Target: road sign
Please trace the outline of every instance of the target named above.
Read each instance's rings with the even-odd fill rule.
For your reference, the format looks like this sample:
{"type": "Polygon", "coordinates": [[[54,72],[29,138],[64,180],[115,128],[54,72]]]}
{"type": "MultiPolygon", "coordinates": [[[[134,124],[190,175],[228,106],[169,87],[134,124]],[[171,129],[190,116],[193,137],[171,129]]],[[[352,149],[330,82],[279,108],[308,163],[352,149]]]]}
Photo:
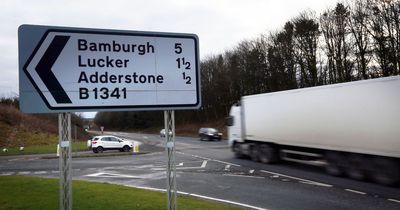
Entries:
{"type": "Polygon", "coordinates": [[[198,45],[198,37],[193,34],[146,32],[73,28],[45,26],[22,25],[19,29],[20,96],[21,111],[32,113],[78,111],[102,111],[113,110],[117,111],[140,110],[196,109],[200,107],[200,79],[198,45]]]}

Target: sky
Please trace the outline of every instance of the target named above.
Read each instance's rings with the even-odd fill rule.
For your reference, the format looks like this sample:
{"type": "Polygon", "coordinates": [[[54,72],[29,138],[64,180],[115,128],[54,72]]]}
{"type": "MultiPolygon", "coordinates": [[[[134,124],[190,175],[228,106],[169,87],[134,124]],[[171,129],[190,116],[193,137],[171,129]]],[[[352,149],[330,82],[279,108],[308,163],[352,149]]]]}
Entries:
{"type": "MultiPolygon", "coordinates": [[[[191,33],[197,34],[199,38],[200,52],[200,59],[232,49],[241,41],[255,38],[261,34],[265,34],[281,29],[285,22],[296,16],[301,12],[309,9],[315,11],[317,15],[336,4],[337,0],[207,0],[79,0],[0,0],[0,51],[0,97],[18,96],[18,44],[17,29],[22,24],[58,26],[145,31],[191,33]]],[[[86,113],[83,116],[91,116],[94,114],[86,113]]]]}

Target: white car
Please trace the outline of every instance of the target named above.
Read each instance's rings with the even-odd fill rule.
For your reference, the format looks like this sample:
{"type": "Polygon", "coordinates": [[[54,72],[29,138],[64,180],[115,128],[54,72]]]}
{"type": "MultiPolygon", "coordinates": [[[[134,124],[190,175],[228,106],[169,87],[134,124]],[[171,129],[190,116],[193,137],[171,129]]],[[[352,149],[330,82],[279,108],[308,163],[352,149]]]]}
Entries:
{"type": "Polygon", "coordinates": [[[96,136],[91,139],[93,140],[88,140],[88,147],[92,149],[94,153],[100,153],[106,150],[119,150],[122,152],[126,152],[130,151],[133,147],[133,146],[132,142],[113,136],[105,135],[101,136],[96,136]]]}

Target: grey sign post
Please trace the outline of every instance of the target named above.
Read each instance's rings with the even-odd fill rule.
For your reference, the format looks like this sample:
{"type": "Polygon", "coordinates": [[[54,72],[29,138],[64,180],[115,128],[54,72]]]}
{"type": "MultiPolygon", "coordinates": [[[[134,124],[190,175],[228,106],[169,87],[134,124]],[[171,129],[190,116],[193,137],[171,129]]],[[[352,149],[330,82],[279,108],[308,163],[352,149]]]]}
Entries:
{"type": "Polygon", "coordinates": [[[60,157],[60,209],[72,209],[71,166],[71,133],[70,112],[165,110],[166,129],[167,173],[168,209],[176,209],[176,190],[174,156],[174,110],[193,109],[198,109],[201,105],[199,57],[199,50],[198,37],[194,34],[93,29],[29,25],[23,25],[18,28],[19,58],[20,109],[27,113],[59,113],[60,157]]]}
{"type": "Polygon", "coordinates": [[[167,185],[167,209],[170,210],[177,209],[177,204],[176,199],[177,193],[176,180],[176,176],[175,153],[175,126],[174,111],[164,111],[165,137],[166,142],[167,164],[167,181],[166,179],[167,185]]]}
{"type": "Polygon", "coordinates": [[[72,210],[72,183],[71,179],[72,177],[71,172],[72,168],[71,161],[71,150],[72,146],[71,139],[71,113],[59,113],[59,143],[60,149],[59,162],[60,184],[60,200],[59,205],[61,210],[72,210]]]}

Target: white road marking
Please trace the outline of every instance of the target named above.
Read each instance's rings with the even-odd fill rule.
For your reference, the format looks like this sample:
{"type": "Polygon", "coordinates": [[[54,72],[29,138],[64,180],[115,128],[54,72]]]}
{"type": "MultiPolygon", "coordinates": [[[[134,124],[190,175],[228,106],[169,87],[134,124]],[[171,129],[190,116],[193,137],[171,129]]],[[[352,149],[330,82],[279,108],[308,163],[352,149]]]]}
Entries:
{"type": "Polygon", "coordinates": [[[167,169],[165,167],[159,168],[155,167],[157,168],[151,168],[151,170],[158,171],[164,171],[167,169]]]}
{"type": "Polygon", "coordinates": [[[198,169],[205,168],[207,164],[207,162],[209,161],[205,160],[201,163],[203,164],[199,167],[180,167],[175,169],[198,169]]]}
{"type": "Polygon", "coordinates": [[[38,171],[34,172],[34,174],[46,174],[48,172],[46,171],[38,171]]]}
{"type": "Polygon", "coordinates": [[[152,164],[148,165],[142,165],[134,166],[134,168],[139,169],[145,168],[149,168],[156,167],[152,164]]]}
{"type": "Polygon", "coordinates": [[[87,168],[87,170],[97,170],[97,168],[87,168]]]}
{"type": "Polygon", "coordinates": [[[316,185],[313,183],[303,181],[299,181],[299,183],[312,185],[316,185]]]}
{"type": "Polygon", "coordinates": [[[140,177],[138,176],[127,175],[123,174],[110,173],[98,172],[100,173],[96,173],[87,175],[85,175],[89,177],[93,177],[110,178],[131,178],[140,179],[140,177]]]}
{"type": "Polygon", "coordinates": [[[365,195],[368,193],[363,192],[350,189],[345,189],[346,191],[358,194],[365,195]]]}
{"type": "Polygon", "coordinates": [[[59,173],[59,171],[51,171],[51,173],[59,173]]]}
{"type": "MultiPolygon", "coordinates": [[[[189,193],[180,191],[177,191],[178,194],[186,195],[196,197],[220,202],[227,203],[247,208],[258,210],[269,210],[267,209],[242,203],[228,200],[220,199],[202,195],[189,193]]],[[[166,190],[164,189],[154,188],[141,186],[129,185],[125,185],[123,186],[133,187],[141,189],[156,191],[162,192],[166,192],[166,190]]]]}
{"type": "Polygon", "coordinates": [[[253,176],[245,175],[231,174],[223,174],[223,176],[227,176],[238,177],[253,178],[264,179],[266,178],[259,176],[253,176]]]}
{"type": "Polygon", "coordinates": [[[188,194],[191,196],[197,197],[205,199],[213,200],[216,201],[223,202],[231,204],[238,205],[243,207],[248,208],[259,210],[268,210],[264,208],[263,208],[250,205],[242,203],[226,200],[222,199],[214,198],[206,196],[195,194],[188,194]]]}
{"type": "Polygon", "coordinates": [[[255,170],[250,170],[249,172],[250,174],[254,173],[255,170]]]}
{"type": "Polygon", "coordinates": [[[212,161],[221,163],[235,166],[240,167],[240,165],[228,162],[218,160],[209,158],[196,155],[188,154],[181,152],[176,152],[183,155],[186,155],[202,159],[212,161]]]}
{"type": "Polygon", "coordinates": [[[22,171],[17,173],[20,175],[27,175],[31,173],[30,171],[22,171]]]}
{"type": "Polygon", "coordinates": [[[181,163],[179,163],[178,166],[183,166],[183,162],[181,163]]]}
{"type": "Polygon", "coordinates": [[[232,166],[240,167],[240,165],[228,162],[218,160],[212,159],[210,160],[216,162],[217,162],[225,164],[234,165],[232,166]]]}
{"type": "Polygon", "coordinates": [[[390,198],[391,199],[386,199],[393,202],[400,203],[400,200],[398,200],[390,198]]]}
{"type": "Polygon", "coordinates": [[[4,172],[0,174],[2,176],[9,176],[14,174],[14,172],[4,172]]]}
{"type": "Polygon", "coordinates": [[[20,160],[22,158],[16,158],[14,159],[10,159],[8,160],[9,162],[16,161],[20,160]]]}
{"type": "Polygon", "coordinates": [[[226,165],[224,170],[227,171],[230,169],[231,165],[229,164],[227,165],[226,165]]]}
{"type": "Polygon", "coordinates": [[[33,157],[31,158],[21,158],[9,159],[8,161],[12,162],[13,161],[18,161],[23,160],[28,161],[40,159],[37,157],[33,157]]]}
{"type": "MultiPolygon", "coordinates": [[[[208,158],[196,155],[190,155],[190,156],[202,159],[206,160],[210,160],[212,159],[208,158]]],[[[188,154],[182,153],[180,153],[186,155],[188,154]]]]}
{"type": "MultiPolygon", "coordinates": [[[[264,170],[261,170],[261,172],[272,174],[275,176],[273,176],[275,179],[276,175],[278,178],[279,176],[288,178],[300,181],[302,183],[319,186],[328,187],[333,187],[333,185],[328,184],[314,181],[296,177],[282,174],[264,170]]],[[[240,165],[223,161],[213,159],[196,155],[188,154],[181,152],[177,152],[177,153],[185,155],[187,155],[198,158],[211,161],[222,163],[229,165],[233,165],[239,167],[240,167],[240,165]]]]}
{"type": "Polygon", "coordinates": [[[314,181],[305,179],[292,176],[282,174],[269,171],[264,170],[260,170],[261,172],[268,173],[279,176],[288,178],[297,180],[305,182],[308,182],[310,184],[319,186],[328,187],[332,187],[332,185],[327,184],[314,181]]]}

